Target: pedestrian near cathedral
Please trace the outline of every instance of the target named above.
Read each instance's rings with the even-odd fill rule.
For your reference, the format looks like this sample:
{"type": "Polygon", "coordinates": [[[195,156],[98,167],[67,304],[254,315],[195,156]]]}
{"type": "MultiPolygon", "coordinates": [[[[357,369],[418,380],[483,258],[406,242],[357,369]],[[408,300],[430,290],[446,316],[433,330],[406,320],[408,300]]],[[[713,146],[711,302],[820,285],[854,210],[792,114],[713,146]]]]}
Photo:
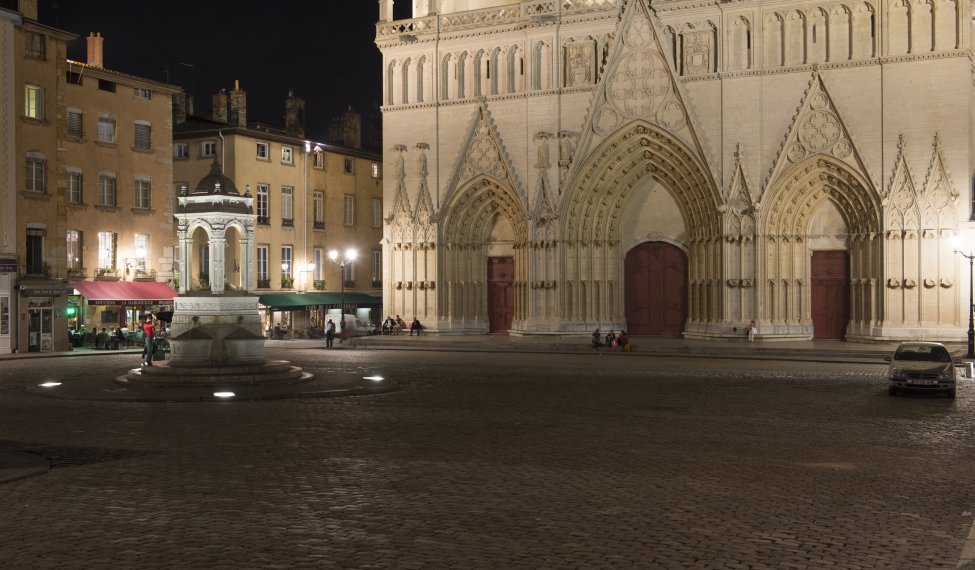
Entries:
{"type": "Polygon", "coordinates": [[[336,326],[333,320],[329,319],[326,326],[326,333],[325,337],[326,339],[326,348],[332,348],[336,330],[336,326]]]}
{"type": "Polygon", "coordinates": [[[756,324],[753,319],[749,324],[747,330],[747,336],[749,342],[754,342],[755,337],[758,331],[756,324]]]}
{"type": "Polygon", "coordinates": [[[410,324],[410,336],[413,336],[414,332],[415,332],[417,336],[420,336],[423,327],[417,317],[414,317],[414,321],[410,324]]]}

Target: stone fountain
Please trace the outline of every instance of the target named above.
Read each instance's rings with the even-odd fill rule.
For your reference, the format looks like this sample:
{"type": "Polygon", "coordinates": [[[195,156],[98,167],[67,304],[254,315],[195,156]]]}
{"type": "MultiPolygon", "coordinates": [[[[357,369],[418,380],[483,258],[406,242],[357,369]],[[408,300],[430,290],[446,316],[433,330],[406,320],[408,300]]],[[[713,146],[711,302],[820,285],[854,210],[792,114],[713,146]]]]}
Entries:
{"type": "Polygon", "coordinates": [[[215,160],[208,175],[203,178],[192,193],[179,196],[175,215],[178,221],[177,233],[181,262],[179,266],[179,296],[174,299],[174,310],[169,342],[171,350],[169,360],[163,364],[132,370],[117,380],[120,384],[150,386],[198,386],[231,387],[237,385],[296,383],[311,379],[312,375],[286,361],[265,359],[263,329],[257,296],[251,292],[255,215],[253,211],[253,198],[248,191],[242,196],[232,181],[221,172],[220,164],[215,160]],[[194,261],[191,254],[205,247],[209,250],[208,290],[192,290],[191,271],[203,261],[194,261]],[[238,287],[228,291],[226,286],[228,246],[233,246],[231,257],[239,276],[238,287]],[[206,243],[194,243],[194,236],[199,236],[205,232],[206,243]]]}

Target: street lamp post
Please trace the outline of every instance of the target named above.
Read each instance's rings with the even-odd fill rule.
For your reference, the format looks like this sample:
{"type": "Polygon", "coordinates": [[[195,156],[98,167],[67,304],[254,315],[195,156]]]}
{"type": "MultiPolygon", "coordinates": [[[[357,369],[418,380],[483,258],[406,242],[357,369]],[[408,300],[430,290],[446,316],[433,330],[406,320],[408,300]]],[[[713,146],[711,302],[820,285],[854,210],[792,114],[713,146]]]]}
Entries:
{"type": "Polygon", "coordinates": [[[966,358],[971,359],[975,359],[975,282],[973,282],[973,276],[975,276],[975,253],[965,253],[957,248],[960,243],[959,237],[955,236],[952,241],[956,248],[954,251],[969,261],[970,270],[969,281],[970,289],[969,291],[970,295],[968,311],[969,315],[969,325],[967,333],[967,351],[966,358]]]}
{"type": "Polygon", "coordinates": [[[340,253],[336,250],[329,251],[329,258],[340,268],[341,272],[340,280],[341,282],[341,294],[340,317],[341,325],[344,331],[345,326],[344,317],[345,306],[344,302],[345,276],[345,268],[354,262],[357,256],[357,251],[352,248],[348,248],[340,259],[340,253]]]}

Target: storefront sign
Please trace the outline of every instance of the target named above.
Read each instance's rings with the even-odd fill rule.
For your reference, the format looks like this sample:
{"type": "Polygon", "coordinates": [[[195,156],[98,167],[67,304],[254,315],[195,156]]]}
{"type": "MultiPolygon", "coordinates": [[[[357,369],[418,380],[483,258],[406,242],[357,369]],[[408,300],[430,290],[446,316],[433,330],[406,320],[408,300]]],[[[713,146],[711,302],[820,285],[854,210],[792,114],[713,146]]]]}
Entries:
{"type": "Polygon", "coordinates": [[[69,293],[69,290],[60,288],[45,288],[23,287],[21,289],[22,295],[26,297],[57,297],[69,293]]]}
{"type": "Polygon", "coordinates": [[[0,273],[16,273],[18,267],[16,258],[0,258],[0,273]]]}

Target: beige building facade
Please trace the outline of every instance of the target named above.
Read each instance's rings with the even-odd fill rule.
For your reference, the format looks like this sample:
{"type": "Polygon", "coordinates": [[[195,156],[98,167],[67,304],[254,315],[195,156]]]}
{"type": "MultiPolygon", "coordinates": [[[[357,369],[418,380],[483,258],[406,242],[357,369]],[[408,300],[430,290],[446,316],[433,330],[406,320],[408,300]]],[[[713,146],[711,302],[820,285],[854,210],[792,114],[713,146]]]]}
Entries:
{"type": "Polygon", "coordinates": [[[971,5],[957,2],[698,2],[625,0],[414,2],[414,19],[392,22],[392,0],[381,2],[376,41],[384,56],[385,230],[384,302],[389,312],[418,316],[430,329],[445,333],[579,334],[597,328],[708,339],[742,339],[746,322],[756,320],[759,340],[838,338],[867,341],[911,338],[962,339],[968,323],[968,263],[953,251],[975,249],[972,220],[973,137],[971,5]]]}
{"type": "MultiPolygon", "coordinates": [[[[212,117],[201,117],[179,111],[174,137],[175,194],[190,194],[216,164],[242,195],[252,196],[256,218],[252,237],[235,230],[220,236],[225,240],[225,289],[250,290],[266,299],[276,293],[348,292],[348,300],[370,298],[368,309],[360,302],[350,303],[365,309],[359,317],[378,319],[382,272],[382,168],[380,155],[353,148],[340,147],[304,138],[303,100],[290,94],[286,101],[286,124],[279,128],[247,120],[246,93],[237,84],[231,92],[214,94],[212,117]],[[343,252],[354,248],[358,258],[343,271],[327,255],[332,249],[343,252]],[[250,283],[244,282],[248,248],[253,264],[250,283]]],[[[199,228],[187,240],[192,246],[186,257],[188,282],[178,284],[187,290],[210,288],[210,242],[199,228]]],[[[298,330],[322,326],[321,313],[306,312],[298,297],[288,297],[300,311],[288,311],[285,319],[292,318],[297,322],[279,322],[283,315],[278,315],[264,325],[282,324],[298,330]]]]}
{"type": "Polygon", "coordinates": [[[75,282],[86,280],[134,281],[138,279],[154,280],[165,259],[165,247],[172,249],[172,204],[167,202],[172,184],[171,101],[174,88],[102,68],[102,37],[89,38],[89,63],[67,61],[65,43],[76,36],[38,22],[36,2],[20,1],[16,9],[0,10],[0,134],[6,143],[0,146],[0,318],[0,352],[63,351],[70,347],[68,329],[122,324],[121,306],[114,311],[111,323],[100,319],[105,309],[86,306],[83,298],[72,295],[75,282]],[[132,239],[138,233],[145,239],[132,239]]]}

